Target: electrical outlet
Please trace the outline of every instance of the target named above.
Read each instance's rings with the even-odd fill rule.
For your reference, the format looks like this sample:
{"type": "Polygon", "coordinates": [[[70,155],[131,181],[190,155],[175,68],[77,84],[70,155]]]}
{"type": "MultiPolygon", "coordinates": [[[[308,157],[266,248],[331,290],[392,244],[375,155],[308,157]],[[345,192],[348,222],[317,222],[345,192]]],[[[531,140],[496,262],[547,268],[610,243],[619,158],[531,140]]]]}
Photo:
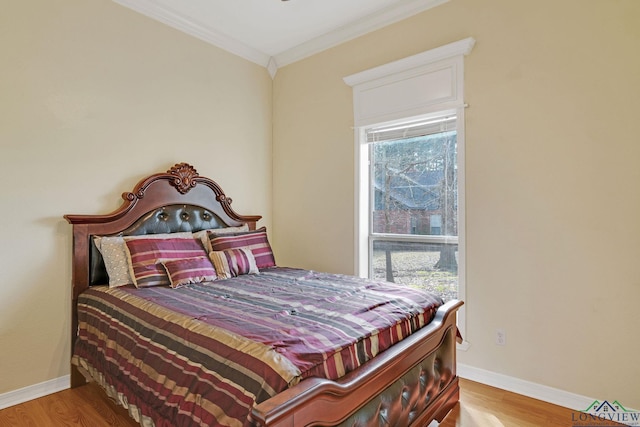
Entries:
{"type": "Polygon", "coordinates": [[[502,346],[506,345],[506,334],[504,329],[496,329],[496,345],[500,345],[502,346]]]}

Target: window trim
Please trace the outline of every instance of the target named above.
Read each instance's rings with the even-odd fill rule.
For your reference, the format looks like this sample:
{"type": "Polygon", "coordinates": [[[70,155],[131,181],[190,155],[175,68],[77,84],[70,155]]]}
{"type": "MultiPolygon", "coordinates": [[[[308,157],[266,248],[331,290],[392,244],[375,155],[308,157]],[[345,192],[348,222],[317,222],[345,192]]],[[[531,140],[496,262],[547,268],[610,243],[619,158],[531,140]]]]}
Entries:
{"type": "MultiPolygon", "coordinates": [[[[368,252],[370,248],[369,217],[369,151],[366,145],[365,128],[373,125],[390,124],[394,121],[403,120],[454,109],[457,115],[458,171],[458,293],[460,299],[466,300],[466,260],[465,145],[465,118],[463,57],[470,53],[475,43],[472,37],[431,50],[343,78],[346,84],[353,87],[354,109],[355,171],[354,184],[354,267],[356,274],[366,278],[369,272],[368,252]],[[429,85],[452,85],[441,94],[435,86],[424,88],[429,85]]],[[[458,326],[463,340],[466,336],[466,304],[458,311],[458,326]]],[[[460,350],[467,350],[470,344],[466,340],[456,346],[460,350]]]]}

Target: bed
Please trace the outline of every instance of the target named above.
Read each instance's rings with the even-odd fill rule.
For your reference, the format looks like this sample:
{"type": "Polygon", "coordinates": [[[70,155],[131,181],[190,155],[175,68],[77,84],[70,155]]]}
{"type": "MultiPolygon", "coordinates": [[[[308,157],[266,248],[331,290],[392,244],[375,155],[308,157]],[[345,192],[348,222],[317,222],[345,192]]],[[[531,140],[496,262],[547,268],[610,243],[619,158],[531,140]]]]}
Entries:
{"type": "Polygon", "coordinates": [[[426,426],[433,420],[441,421],[459,399],[455,347],[457,338],[456,313],[462,301],[441,302],[432,296],[395,285],[353,277],[277,266],[264,229],[257,226],[260,216],[236,214],[230,200],[214,180],[200,176],[193,166],[180,162],[167,171],[143,178],[131,192],[122,193],[123,205],[108,215],[65,215],[73,230],[72,282],[71,387],[95,380],[142,425],[168,426],[213,425],[252,426],[426,426]],[[113,271],[108,274],[103,255],[107,241],[124,240],[129,261],[128,270],[138,285],[109,286],[113,271]],[[152,264],[146,258],[150,247],[161,251],[152,264]],[[201,244],[202,254],[193,242],[201,244]]]}

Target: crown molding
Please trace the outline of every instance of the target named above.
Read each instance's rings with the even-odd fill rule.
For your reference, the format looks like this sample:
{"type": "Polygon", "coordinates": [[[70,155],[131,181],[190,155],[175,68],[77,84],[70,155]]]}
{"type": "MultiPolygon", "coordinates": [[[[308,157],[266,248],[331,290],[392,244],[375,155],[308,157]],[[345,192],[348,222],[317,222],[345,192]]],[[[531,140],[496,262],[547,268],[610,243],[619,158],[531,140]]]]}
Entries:
{"type": "Polygon", "coordinates": [[[275,78],[276,72],[277,74],[278,67],[277,63],[274,57],[270,57],[266,68],[270,75],[272,79],[275,78]]]}
{"type": "Polygon", "coordinates": [[[413,0],[398,6],[392,6],[341,27],[273,56],[247,45],[225,34],[196,21],[172,9],[160,5],[152,0],[111,0],[121,5],[227,51],[266,68],[272,78],[276,75],[278,68],[295,62],[340,44],[445,3],[450,0],[413,0]]]}
{"type": "Polygon", "coordinates": [[[270,62],[270,56],[220,32],[216,31],[181,14],[173,10],[155,3],[151,0],[111,0],[121,5],[165,24],[243,58],[264,67],[268,66],[270,62]]]}
{"type": "Polygon", "coordinates": [[[361,19],[341,27],[280,53],[275,55],[275,60],[280,68],[345,42],[356,38],[440,5],[448,2],[450,0],[415,0],[399,6],[393,6],[367,16],[361,19]]]}

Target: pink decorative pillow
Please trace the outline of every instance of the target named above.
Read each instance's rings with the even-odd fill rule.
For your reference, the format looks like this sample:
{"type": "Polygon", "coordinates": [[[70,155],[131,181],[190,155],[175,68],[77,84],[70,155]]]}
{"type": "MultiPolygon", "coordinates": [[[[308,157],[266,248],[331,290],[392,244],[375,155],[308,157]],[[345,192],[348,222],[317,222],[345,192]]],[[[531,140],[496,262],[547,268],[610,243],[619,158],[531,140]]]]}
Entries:
{"type": "Polygon", "coordinates": [[[165,261],[161,262],[168,275],[172,288],[177,288],[184,285],[216,280],[217,276],[216,272],[210,260],[206,257],[197,257],[195,258],[189,258],[165,261]]]}
{"type": "Polygon", "coordinates": [[[254,256],[258,269],[273,267],[276,265],[272,249],[269,243],[267,236],[266,228],[264,227],[257,230],[232,236],[210,236],[211,248],[214,251],[223,251],[231,249],[235,249],[245,247],[250,249],[254,256]]]}
{"type": "Polygon", "coordinates": [[[246,274],[258,274],[259,270],[252,252],[247,248],[239,248],[223,251],[213,251],[209,253],[209,257],[215,268],[218,279],[225,279],[246,274]]]}
{"type": "Polygon", "coordinates": [[[210,244],[210,236],[231,235],[250,231],[247,224],[243,224],[242,226],[238,226],[224,227],[213,229],[208,229],[202,230],[193,234],[194,238],[201,240],[206,251],[209,252],[211,251],[210,244]]]}
{"type": "Polygon", "coordinates": [[[199,257],[207,255],[199,241],[193,238],[143,239],[145,238],[131,239],[125,236],[125,240],[130,268],[135,287],[144,287],[164,285],[170,285],[169,279],[164,268],[159,262],[170,260],[199,257]]]}

